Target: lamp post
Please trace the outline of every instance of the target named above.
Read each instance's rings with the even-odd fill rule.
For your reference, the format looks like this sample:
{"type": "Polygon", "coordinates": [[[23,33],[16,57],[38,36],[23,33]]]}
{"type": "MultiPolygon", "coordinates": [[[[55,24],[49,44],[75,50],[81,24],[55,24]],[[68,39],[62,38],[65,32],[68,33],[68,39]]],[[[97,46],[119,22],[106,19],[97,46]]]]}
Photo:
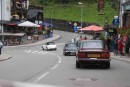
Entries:
{"type": "Polygon", "coordinates": [[[80,13],[81,17],[81,27],[82,29],[82,24],[83,12],[83,3],[82,2],[78,2],[79,5],[81,5],[81,15],[80,13]]]}

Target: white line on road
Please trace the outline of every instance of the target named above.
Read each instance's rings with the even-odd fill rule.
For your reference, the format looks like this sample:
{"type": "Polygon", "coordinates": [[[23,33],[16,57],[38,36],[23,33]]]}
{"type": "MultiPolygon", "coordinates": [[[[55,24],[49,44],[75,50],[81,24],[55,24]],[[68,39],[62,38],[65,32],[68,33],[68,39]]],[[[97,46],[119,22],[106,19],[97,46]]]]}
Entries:
{"type": "Polygon", "coordinates": [[[46,54],[48,52],[39,51],[41,52],[36,53],[39,54],[46,54]]]}
{"type": "Polygon", "coordinates": [[[39,51],[33,51],[35,52],[31,52],[33,53],[37,53],[39,51]]]}
{"type": "Polygon", "coordinates": [[[59,62],[57,63],[61,63],[61,59],[60,56],[56,56],[59,58],[59,62]]]}
{"type": "Polygon", "coordinates": [[[59,65],[60,64],[57,64],[51,68],[52,70],[56,69],[59,65]]]}
{"type": "Polygon", "coordinates": [[[33,82],[37,83],[38,82],[43,78],[49,74],[51,72],[47,72],[45,73],[39,77],[35,80],[33,82]]]}
{"type": "Polygon", "coordinates": [[[27,51],[27,50],[24,51],[28,53],[31,52],[32,50],[27,51]]]}

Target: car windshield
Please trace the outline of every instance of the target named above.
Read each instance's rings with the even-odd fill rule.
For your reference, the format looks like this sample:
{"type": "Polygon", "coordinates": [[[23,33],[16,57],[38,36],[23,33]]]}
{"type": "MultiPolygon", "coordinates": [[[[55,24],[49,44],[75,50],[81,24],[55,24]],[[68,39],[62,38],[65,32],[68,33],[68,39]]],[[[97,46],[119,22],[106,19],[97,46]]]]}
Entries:
{"type": "Polygon", "coordinates": [[[103,43],[100,41],[84,41],[86,42],[82,42],[80,46],[80,48],[103,48],[103,43]]]}
{"type": "Polygon", "coordinates": [[[76,48],[76,44],[72,43],[70,44],[66,44],[66,47],[71,48],[76,48]]]}

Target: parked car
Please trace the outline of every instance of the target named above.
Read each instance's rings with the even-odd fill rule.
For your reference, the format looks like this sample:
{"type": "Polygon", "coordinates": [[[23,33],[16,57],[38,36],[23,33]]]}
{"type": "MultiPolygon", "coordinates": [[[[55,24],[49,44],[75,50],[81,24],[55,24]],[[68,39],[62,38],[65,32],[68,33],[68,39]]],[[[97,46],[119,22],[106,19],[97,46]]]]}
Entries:
{"type": "Polygon", "coordinates": [[[64,46],[63,51],[63,55],[66,55],[64,56],[69,55],[76,55],[77,48],[76,43],[68,42],[70,43],[66,43],[64,46]]]}
{"type": "Polygon", "coordinates": [[[96,65],[101,65],[106,67],[104,68],[110,68],[110,59],[111,61],[110,56],[110,54],[108,50],[106,49],[105,45],[102,40],[84,40],[80,42],[79,45],[78,49],[76,53],[76,68],[80,68],[82,64],[87,65],[93,64],[96,65]]]}
{"type": "Polygon", "coordinates": [[[42,44],[42,49],[45,50],[56,50],[57,48],[56,44],[53,42],[46,42],[43,46],[42,44]]]}

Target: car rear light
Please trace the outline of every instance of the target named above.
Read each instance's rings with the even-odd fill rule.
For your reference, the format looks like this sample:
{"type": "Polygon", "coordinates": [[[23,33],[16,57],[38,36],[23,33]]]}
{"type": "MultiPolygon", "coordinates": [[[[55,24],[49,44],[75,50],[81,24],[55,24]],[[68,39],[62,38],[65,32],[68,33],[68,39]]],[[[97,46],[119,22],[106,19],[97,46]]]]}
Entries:
{"type": "Polygon", "coordinates": [[[86,56],[86,54],[84,53],[78,53],[78,58],[85,58],[86,56]]]}
{"type": "Polygon", "coordinates": [[[103,53],[102,52],[101,57],[105,58],[109,58],[110,56],[110,54],[108,53],[103,53]]]}

